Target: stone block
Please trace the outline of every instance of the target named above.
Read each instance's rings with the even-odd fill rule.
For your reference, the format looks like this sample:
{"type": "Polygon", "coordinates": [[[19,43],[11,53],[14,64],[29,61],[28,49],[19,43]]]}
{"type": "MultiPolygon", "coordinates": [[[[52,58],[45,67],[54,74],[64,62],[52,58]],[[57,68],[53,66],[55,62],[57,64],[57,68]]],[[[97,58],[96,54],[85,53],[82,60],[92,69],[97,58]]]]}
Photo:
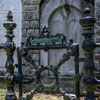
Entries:
{"type": "Polygon", "coordinates": [[[31,21],[30,24],[30,28],[33,28],[38,29],[39,27],[39,21],[31,21]]]}
{"type": "Polygon", "coordinates": [[[37,61],[35,62],[38,67],[40,64],[40,63],[41,62],[37,61]]]}
{"type": "Polygon", "coordinates": [[[96,38],[96,43],[100,43],[100,36],[99,36],[97,37],[96,38]]]}
{"type": "Polygon", "coordinates": [[[22,29],[22,36],[27,36],[27,34],[26,29],[22,29]]]}
{"type": "Polygon", "coordinates": [[[39,13],[37,12],[27,12],[27,20],[39,20],[39,13]]]}
{"type": "Polygon", "coordinates": [[[34,33],[34,29],[28,29],[27,32],[28,37],[29,35],[33,35],[34,33]]]}
{"type": "Polygon", "coordinates": [[[32,56],[33,60],[38,61],[39,59],[39,54],[33,54],[32,56]]]}
{"type": "Polygon", "coordinates": [[[23,5],[23,12],[39,12],[39,5],[23,5]]]}
{"type": "Polygon", "coordinates": [[[23,12],[22,15],[22,20],[27,20],[27,16],[26,12],[23,12]]]}
{"type": "Polygon", "coordinates": [[[38,12],[34,12],[33,15],[34,20],[39,20],[39,13],[38,12]]]}
{"type": "Polygon", "coordinates": [[[34,12],[28,12],[27,15],[27,20],[34,20],[34,17],[32,16],[34,16],[33,13],[34,12]]]}
{"type": "Polygon", "coordinates": [[[26,41],[28,37],[22,37],[22,42],[25,42],[26,41]]]}
{"type": "Polygon", "coordinates": [[[31,4],[35,5],[33,4],[39,4],[40,0],[31,0],[31,4]]]}
{"type": "Polygon", "coordinates": [[[23,0],[23,4],[26,5],[30,5],[31,4],[31,0],[23,0]]]}
{"type": "Polygon", "coordinates": [[[39,29],[35,29],[35,34],[38,35],[39,35],[39,29]]]}
{"type": "Polygon", "coordinates": [[[29,28],[29,21],[23,21],[22,24],[22,28],[29,28]]]}

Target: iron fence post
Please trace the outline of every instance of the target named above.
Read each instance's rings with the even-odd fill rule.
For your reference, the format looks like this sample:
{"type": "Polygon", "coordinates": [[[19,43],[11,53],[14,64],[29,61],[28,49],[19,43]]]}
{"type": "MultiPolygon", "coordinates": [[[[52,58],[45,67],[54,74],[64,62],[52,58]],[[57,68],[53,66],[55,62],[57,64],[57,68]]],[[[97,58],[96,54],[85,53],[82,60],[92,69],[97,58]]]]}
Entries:
{"type": "MultiPolygon", "coordinates": [[[[85,8],[84,13],[84,19],[83,17],[80,21],[80,23],[84,28],[84,32],[82,34],[84,37],[83,44],[82,42],[82,47],[84,51],[85,61],[83,65],[84,74],[83,75],[83,81],[86,92],[86,95],[85,100],[96,100],[94,92],[95,90],[96,84],[97,86],[97,81],[95,76],[94,73],[95,69],[95,65],[93,60],[94,56],[94,49],[96,48],[96,44],[93,37],[94,35],[94,25],[96,21],[94,17],[95,16],[91,16],[91,12],[89,8],[85,8]]],[[[86,2],[92,4],[94,7],[94,0],[85,0],[86,2]]]]}
{"type": "Polygon", "coordinates": [[[22,100],[23,96],[23,89],[22,85],[23,85],[22,81],[24,76],[23,77],[22,68],[22,63],[21,56],[21,52],[20,48],[17,48],[17,52],[18,64],[18,76],[17,77],[19,85],[19,100],[22,100]]]}
{"type": "Polygon", "coordinates": [[[7,40],[4,45],[4,48],[6,52],[7,58],[6,65],[5,63],[6,70],[5,81],[7,85],[7,91],[6,95],[5,100],[17,100],[17,98],[14,91],[15,80],[14,69],[15,65],[14,64],[13,56],[15,49],[15,43],[14,45],[13,38],[15,37],[13,33],[13,31],[16,27],[16,25],[17,24],[13,23],[13,16],[11,11],[9,11],[7,16],[7,20],[4,24],[3,22],[3,25],[7,31],[6,30],[7,34],[4,36],[8,39],[7,40]]]}
{"type": "Polygon", "coordinates": [[[79,44],[76,45],[75,59],[75,73],[76,77],[75,84],[76,96],[76,100],[80,100],[80,81],[79,68],[79,44]]]}

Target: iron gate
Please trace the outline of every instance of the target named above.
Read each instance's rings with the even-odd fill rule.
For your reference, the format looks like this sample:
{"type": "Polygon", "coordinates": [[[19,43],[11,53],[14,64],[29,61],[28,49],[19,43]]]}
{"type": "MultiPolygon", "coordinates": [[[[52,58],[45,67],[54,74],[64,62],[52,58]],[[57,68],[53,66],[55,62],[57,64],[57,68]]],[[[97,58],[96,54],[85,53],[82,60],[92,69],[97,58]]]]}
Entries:
{"type": "MultiPolygon", "coordinates": [[[[7,94],[5,98],[5,100],[17,100],[14,90],[15,79],[16,80],[18,80],[19,84],[19,100],[28,100],[32,99],[33,95],[35,94],[37,90],[47,88],[54,88],[56,85],[57,90],[63,95],[65,100],[70,100],[72,95],[69,94],[64,91],[60,87],[58,74],[58,70],[62,64],[69,60],[70,58],[70,56],[74,56],[75,64],[75,73],[74,78],[75,82],[76,94],[76,99],[79,100],[80,98],[80,83],[81,77],[86,90],[86,100],[96,100],[94,92],[95,87],[99,84],[100,84],[100,80],[99,80],[95,77],[94,70],[95,72],[95,67],[93,59],[94,55],[94,50],[96,47],[100,47],[100,45],[99,43],[95,43],[93,38],[94,34],[94,25],[96,21],[93,15],[93,12],[92,15],[90,9],[86,7],[84,11],[84,17],[80,20],[80,24],[84,27],[84,31],[82,34],[84,37],[83,44],[82,42],[82,47],[84,51],[84,54],[85,58],[79,58],[79,44],[77,43],[73,43],[73,40],[66,41],[66,37],[62,34],[61,33],[57,34],[54,36],[49,32],[48,28],[44,27],[42,32],[41,32],[40,36],[37,37],[33,35],[29,37],[22,47],[18,47],[17,49],[18,65],[14,64],[13,58],[13,54],[15,50],[15,45],[13,41],[14,36],[13,31],[17,24],[13,23],[13,18],[12,13],[10,10],[7,17],[7,22],[4,23],[4,27],[7,29],[7,33],[6,36],[7,40],[3,47],[2,45],[1,48],[4,48],[7,54],[7,59],[6,64],[5,66],[7,71],[5,77],[4,76],[5,81],[7,84],[7,94]],[[32,58],[28,53],[29,50],[41,50],[41,49],[47,52],[51,49],[66,49],[66,53],[63,56],[59,63],[54,66],[40,66],[36,65],[36,64],[32,58]],[[24,77],[22,73],[22,57],[24,57],[29,63],[33,65],[33,68],[37,69],[36,70],[36,74],[37,86],[30,92],[25,96],[23,96],[22,83],[23,77],[24,77]],[[55,79],[52,84],[48,85],[43,84],[41,81],[41,73],[46,70],[50,70],[49,71],[53,72],[55,79]],[[84,70],[84,72],[83,76],[80,76],[79,73],[79,62],[84,62],[83,66],[84,70]],[[18,74],[19,75],[15,76],[14,71],[14,67],[17,66],[18,68],[18,74]]],[[[94,0],[85,0],[86,2],[90,4],[94,7],[94,0]]]]}
{"type": "MultiPolygon", "coordinates": [[[[68,44],[66,41],[66,37],[63,34],[59,33],[54,36],[50,34],[50,31],[49,33],[48,28],[44,27],[42,33],[41,31],[41,35],[38,37],[33,36],[35,35],[30,36],[25,43],[22,48],[18,48],[17,51],[18,49],[18,61],[19,61],[18,65],[19,70],[19,74],[22,74],[21,67],[20,69],[21,65],[21,57],[24,57],[26,61],[27,61],[31,64],[33,65],[33,66],[36,70],[36,76],[37,84],[38,84],[28,95],[24,97],[24,100],[27,100],[32,99],[33,95],[38,89],[43,88],[41,89],[48,88],[52,88],[57,87],[57,90],[64,96],[65,100],[69,99],[70,97],[71,99],[71,95],[69,94],[68,94],[60,88],[59,84],[58,71],[61,65],[65,63],[66,61],[70,59],[70,56],[74,56],[75,58],[75,69],[77,80],[75,81],[76,83],[76,92],[77,90],[76,94],[78,100],[79,98],[79,78],[80,80],[79,71],[79,47],[77,43],[73,43],[73,42],[71,39],[68,44]],[[65,53],[59,63],[55,66],[37,66],[34,61],[30,55],[28,55],[28,51],[31,50],[41,50],[41,49],[47,52],[48,52],[49,49],[66,49],[67,51],[67,53],[65,53]],[[48,85],[42,83],[41,80],[41,73],[46,70],[50,70],[49,71],[53,72],[55,79],[52,84],[48,85]]],[[[22,82],[21,83],[22,79],[19,84],[21,84],[18,86],[21,86],[22,82]]],[[[22,95],[22,88],[21,91],[19,90],[22,95]]]]}

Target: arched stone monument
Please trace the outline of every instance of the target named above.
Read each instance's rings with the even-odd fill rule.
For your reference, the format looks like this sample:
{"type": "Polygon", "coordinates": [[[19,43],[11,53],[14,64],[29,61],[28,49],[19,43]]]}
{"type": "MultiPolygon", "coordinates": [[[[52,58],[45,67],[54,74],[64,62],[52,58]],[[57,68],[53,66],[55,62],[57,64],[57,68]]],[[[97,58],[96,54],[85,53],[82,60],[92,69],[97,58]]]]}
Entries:
{"type": "MultiPolygon", "coordinates": [[[[42,13],[41,18],[41,29],[45,26],[47,26],[49,29],[51,33],[52,34],[63,33],[67,38],[68,41],[71,37],[74,41],[74,42],[78,42],[81,45],[82,38],[81,33],[82,33],[82,29],[79,23],[79,20],[82,14],[81,11],[81,0],[77,0],[77,2],[74,0],[48,0],[50,1],[46,4],[45,5],[41,13],[42,13]]],[[[66,50],[51,50],[50,49],[49,54],[45,53],[46,52],[41,51],[40,59],[42,60],[41,63],[41,64],[46,65],[53,65],[57,64],[62,56],[66,50]]],[[[60,70],[60,74],[63,75],[73,75],[74,73],[74,60],[72,56],[71,59],[66,63],[61,66],[60,70]]],[[[83,49],[80,49],[80,53],[82,50],[83,49]]]]}
{"type": "MultiPolygon", "coordinates": [[[[13,20],[17,25],[16,29],[14,30],[14,34],[15,36],[14,41],[16,45],[17,46],[21,46],[22,30],[21,32],[22,28],[21,30],[22,26],[22,7],[21,0],[0,0],[0,44],[5,43],[6,39],[5,37],[6,33],[6,31],[3,26],[3,21],[4,23],[7,19],[6,20],[6,16],[8,12],[8,11],[12,11],[14,17],[13,20]]],[[[5,64],[6,58],[5,51],[4,50],[0,50],[0,68],[3,67],[3,69],[5,64]]],[[[16,60],[17,62],[16,57],[13,57],[15,58],[15,62],[16,60]]]]}

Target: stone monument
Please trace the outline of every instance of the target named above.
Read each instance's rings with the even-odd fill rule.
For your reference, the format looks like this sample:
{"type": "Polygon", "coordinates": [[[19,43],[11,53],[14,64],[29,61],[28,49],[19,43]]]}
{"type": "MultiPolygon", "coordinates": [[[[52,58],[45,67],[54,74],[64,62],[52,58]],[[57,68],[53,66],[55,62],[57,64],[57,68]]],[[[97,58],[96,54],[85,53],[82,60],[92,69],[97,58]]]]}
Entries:
{"type": "MultiPolygon", "coordinates": [[[[81,45],[82,41],[82,37],[80,33],[82,33],[82,29],[79,23],[79,20],[82,15],[81,10],[82,9],[81,6],[81,0],[77,0],[77,3],[76,0],[50,0],[46,3],[47,2],[44,2],[41,13],[42,13],[41,18],[41,29],[45,26],[47,26],[49,29],[51,33],[52,34],[63,33],[67,38],[67,42],[69,39],[73,39],[74,42],[78,42],[79,44],[80,45],[81,45]]],[[[40,55],[42,62],[41,60],[41,64],[50,65],[55,65],[58,61],[59,63],[60,58],[61,58],[65,51],[66,50],[50,50],[48,54],[43,51],[41,51],[41,55],[40,55]]],[[[60,70],[60,74],[63,75],[73,75],[74,73],[74,59],[72,58],[66,63],[62,65],[64,66],[61,66],[60,70]]],[[[82,50],[80,46],[80,50],[81,55],[82,57],[82,50]]],[[[80,67],[80,71],[81,73],[81,69],[80,67]]]]}

